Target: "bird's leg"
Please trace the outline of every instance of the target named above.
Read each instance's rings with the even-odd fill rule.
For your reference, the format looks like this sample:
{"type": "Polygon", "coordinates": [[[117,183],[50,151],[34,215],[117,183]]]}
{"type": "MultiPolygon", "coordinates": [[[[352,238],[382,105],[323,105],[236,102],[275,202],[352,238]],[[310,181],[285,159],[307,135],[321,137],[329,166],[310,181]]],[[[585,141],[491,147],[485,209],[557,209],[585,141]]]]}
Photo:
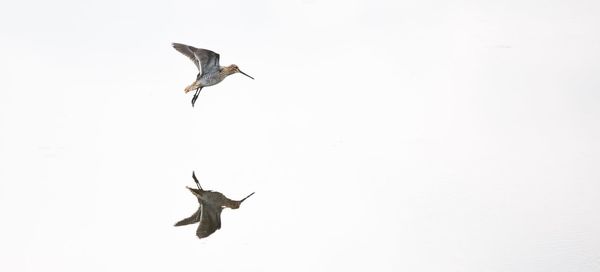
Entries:
{"type": "Polygon", "coordinates": [[[196,101],[199,94],[202,88],[203,87],[199,87],[196,91],[196,93],[195,93],[193,98],[191,102],[192,102],[192,106],[194,107],[195,101],[196,101]]]}
{"type": "Polygon", "coordinates": [[[195,175],[195,171],[193,171],[193,176],[192,176],[194,180],[194,181],[197,185],[198,189],[203,190],[202,187],[201,187],[199,182],[196,176],[195,175]]]}

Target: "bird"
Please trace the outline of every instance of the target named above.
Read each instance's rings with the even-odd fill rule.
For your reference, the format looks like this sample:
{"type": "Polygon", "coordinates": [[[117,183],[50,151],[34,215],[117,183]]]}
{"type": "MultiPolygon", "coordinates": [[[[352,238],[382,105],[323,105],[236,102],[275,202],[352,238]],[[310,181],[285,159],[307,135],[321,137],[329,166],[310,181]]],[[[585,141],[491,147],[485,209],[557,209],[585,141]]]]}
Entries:
{"type": "Polygon", "coordinates": [[[228,76],[236,73],[240,73],[254,80],[253,77],[241,71],[238,66],[234,64],[227,66],[220,66],[219,61],[220,55],[210,50],[195,47],[179,43],[172,43],[172,46],[178,51],[192,60],[199,71],[195,81],[190,85],[185,88],[185,94],[195,89],[196,91],[192,100],[192,108],[194,106],[198,96],[203,87],[206,87],[218,84],[228,76]]]}
{"type": "Polygon", "coordinates": [[[199,202],[199,207],[196,212],[189,217],[177,222],[174,226],[180,226],[199,223],[196,233],[196,236],[200,239],[207,237],[214,233],[217,230],[221,228],[221,213],[224,208],[238,209],[242,202],[254,194],[254,192],[250,194],[241,200],[237,201],[225,197],[222,193],[208,190],[203,190],[194,172],[192,176],[198,188],[198,189],[187,187],[186,188],[192,192],[199,202]]]}

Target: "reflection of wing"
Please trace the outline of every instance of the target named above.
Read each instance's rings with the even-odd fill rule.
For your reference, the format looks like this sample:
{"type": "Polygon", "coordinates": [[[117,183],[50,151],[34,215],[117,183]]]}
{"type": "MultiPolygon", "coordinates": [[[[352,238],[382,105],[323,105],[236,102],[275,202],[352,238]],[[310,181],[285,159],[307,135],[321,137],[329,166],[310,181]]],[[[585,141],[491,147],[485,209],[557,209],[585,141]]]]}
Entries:
{"type": "Polygon", "coordinates": [[[202,74],[213,72],[220,69],[219,64],[220,55],[210,50],[197,48],[188,45],[177,43],[173,43],[173,46],[176,50],[185,55],[192,60],[202,74]]]}
{"type": "Polygon", "coordinates": [[[194,214],[189,217],[182,220],[176,223],[175,226],[181,226],[196,223],[200,220],[201,214],[201,209],[199,208],[194,214]]]}
{"type": "Polygon", "coordinates": [[[221,228],[221,221],[220,216],[223,208],[204,203],[200,205],[202,210],[200,221],[196,234],[199,238],[203,238],[207,237],[213,233],[217,230],[221,228]]]}

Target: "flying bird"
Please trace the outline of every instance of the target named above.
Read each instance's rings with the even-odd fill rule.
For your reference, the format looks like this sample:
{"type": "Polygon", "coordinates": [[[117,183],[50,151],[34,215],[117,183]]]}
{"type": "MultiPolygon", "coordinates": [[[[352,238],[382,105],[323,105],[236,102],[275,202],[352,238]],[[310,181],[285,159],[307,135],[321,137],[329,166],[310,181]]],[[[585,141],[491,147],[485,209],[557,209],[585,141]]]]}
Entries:
{"type": "Polygon", "coordinates": [[[196,233],[197,237],[201,239],[209,236],[217,230],[221,228],[221,211],[225,208],[237,209],[243,201],[254,194],[254,192],[247,196],[241,200],[237,201],[229,199],[221,193],[208,190],[203,190],[194,172],[192,176],[198,188],[198,189],[187,187],[197,198],[199,205],[198,210],[191,216],[176,223],[175,226],[181,226],[195,223],[199,223],[196,233]]]}
{"type": "Polygon", "coordinates": [[[240,73],[254,80],[254,78],[240,70],[238,66],[234,64],[227,66],[220,66],[219,61],[220,55],[210,50],[198,48],[180,43],[172,43],[173,47],[178,51],[192,60],[198,69],[199,71],[195,81],[190,85],[185,88],[185,94],[195,89],[196,91],[192,100],[192,105],[193,107],[202,88],[218,84],[228,76],[236,73],[240,73]]]}

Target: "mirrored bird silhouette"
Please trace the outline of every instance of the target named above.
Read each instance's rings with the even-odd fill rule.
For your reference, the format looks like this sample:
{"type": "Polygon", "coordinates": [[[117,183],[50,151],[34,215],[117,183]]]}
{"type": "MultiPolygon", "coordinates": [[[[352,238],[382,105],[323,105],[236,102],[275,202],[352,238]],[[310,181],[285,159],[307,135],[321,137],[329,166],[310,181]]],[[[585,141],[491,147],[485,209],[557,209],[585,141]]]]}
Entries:
{"type": "Polygon", "coordinates": [[[228,76],[236,73],[240,73],[254,80],[254,78],[240,70],[238,66],[234,64],[227,66],[220,66],[219,61],[220,55],[210,50],[198,48],[183,44],[177,43],[172,43],[173,47],[178,51],[192,60],[198,69],[199,71],[195,81],[190,85],[185,88],[185,94],[195,89],[196,91],[192,100],[192,105],[193,107],[202,88],[218,84],[228,76]]]}
{"type": "Polygon", "coordinates": [[[221,228],[221,213],[224,208],[238,209],[242,202],[254,194],[254,192],[239,201],[229,199],[221,193],[202,189],[196,177],[194,171],[192,176],[198,188],[198,189],[187,187],[197,198],[199,205],[198,210],[191,216],[176,223],[175,226],[181,226],[195,223],[199,223],[196,233],[197,237],[201,239],[209,236],[217,230],[221,228]]]}

